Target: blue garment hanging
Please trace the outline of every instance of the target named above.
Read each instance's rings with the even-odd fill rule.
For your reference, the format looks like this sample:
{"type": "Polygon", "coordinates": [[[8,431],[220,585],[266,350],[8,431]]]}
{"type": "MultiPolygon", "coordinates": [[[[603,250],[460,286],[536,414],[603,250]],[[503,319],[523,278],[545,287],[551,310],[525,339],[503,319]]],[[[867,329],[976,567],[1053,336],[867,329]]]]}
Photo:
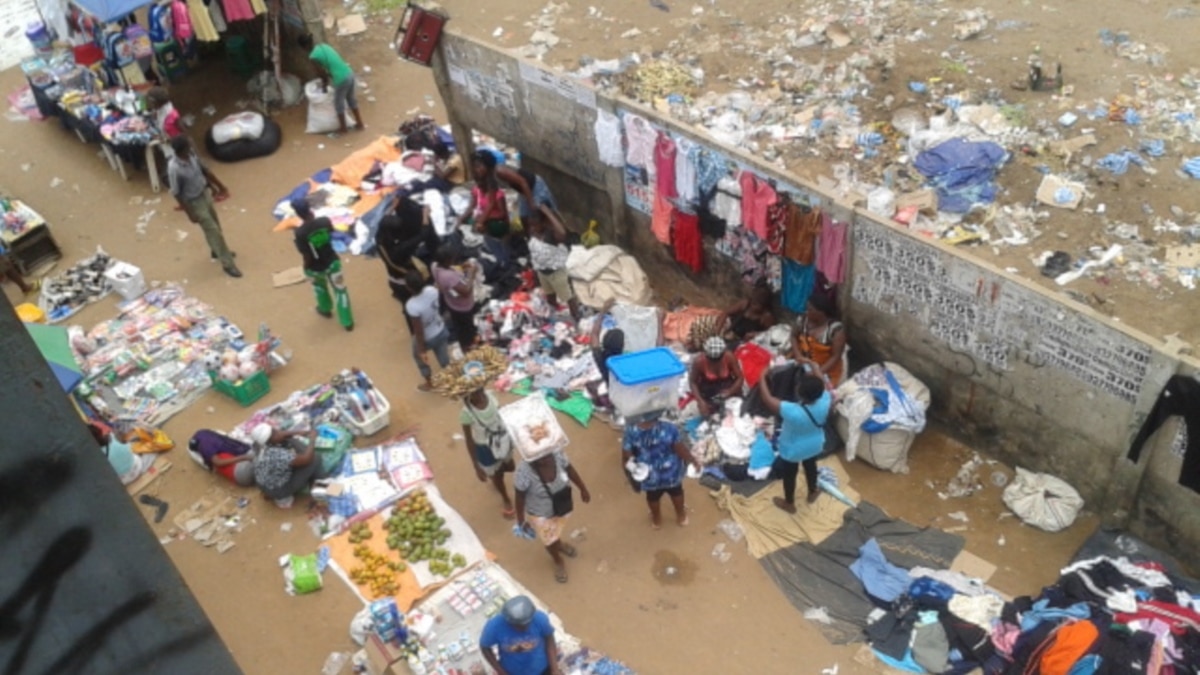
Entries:
{"type": "Polygon", "coordinates": [[[792,312],[801,313],[806,312],[808,300],[815,286],[815,265],[803,265],[789,259],[784,259],[782,273],[783,278],[781,299],[784,306],[792,312]]]}

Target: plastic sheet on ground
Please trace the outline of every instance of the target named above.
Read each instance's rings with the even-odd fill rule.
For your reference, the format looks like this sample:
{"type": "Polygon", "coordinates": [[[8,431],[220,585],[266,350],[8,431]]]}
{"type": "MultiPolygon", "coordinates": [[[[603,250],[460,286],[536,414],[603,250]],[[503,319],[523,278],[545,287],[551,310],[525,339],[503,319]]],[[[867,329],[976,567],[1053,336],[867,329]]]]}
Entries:
{"type": "Polygon", "coordinates": [[[958,138],[953,138],[919,154],[914,161],[914,168],[927,178],[938,194],[940,210],[952,213],[966,213],[976,204],[991,203],[995,199],[998,189],[994,181],[998,168],[1008,159],[1008,153],[999,144],[988,142],[973,142],[958,138]]]}
{"type": "MultiPolygon", "coordinates": [[[[467,567],[486,560],[489,555],[476,534],[462,516],[443,500],[435,485],[429,483],[423,488],[437,515],[445,520],[444,527],[450,530],[451,535],[444,546],[451,554],[461,554],[466,559],[467,567]]],[[[402,611],[406,611],[430,590],[444,584],[448,579],[432,574],[429,570],[427,560],[417,563],[410,563],[405,571],[399,574],[400,590],[394,597],[402,611]]],[[[363,588],[349,580],[349,571],[359,564],[353,553],[354,544],[349,543],[349,529],[327,540],[331,555],[330,567],[344,580],[364,603],[370,602],[363,588]]],[[[387,535],[383,521],[391,514],[389,509],[372,516],[365,521],[373,532],[372,538],[362,542],[373,550],[398,560],[403,560],[398,552],[388,549],[386,543],[387,535]]]]}
{"type": "MultiPolygon", "coordinates": [[[[773,498],[782,496],[782,482],[776,481],[751,496],[743,496],[734,493],[726,486],[713,495],[718,507],[728,512],[741,527],[745,535],[749,552],[758,559],[776,551],[800,542],[819,543],[842,525],[843,515],[849,507],[826,493],[812,505],[803,503],[803,485],[798,486],[797,514],[787,514],[774,505],[773,498]]],[[[831,456],[820,463],[835,470],[843,493],[855,501],[859,498],[858,493],[848,486],[849,478],[838,459],[831,456]]]]}
{"type": "Polygon", "coordinates": [[[589,249],[574,247],[567,262],[567,268],[574,291],[580,302],[587,306],[599,308],[609,299],[635,305],[651,305],[652,291],[647,276],[636,259],[618,247],[610,245],[602,245],[589,249]]]}

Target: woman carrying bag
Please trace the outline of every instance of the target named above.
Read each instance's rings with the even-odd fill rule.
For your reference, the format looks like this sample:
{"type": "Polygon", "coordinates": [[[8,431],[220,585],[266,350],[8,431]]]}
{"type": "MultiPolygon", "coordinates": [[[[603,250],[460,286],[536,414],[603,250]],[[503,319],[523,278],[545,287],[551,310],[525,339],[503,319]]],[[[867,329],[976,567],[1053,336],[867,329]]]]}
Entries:
{"type": "Polygon", "coordinates": [[[506,519],[514,519],[515,511],[504,481],[504,474],[514,472],[514,465],[512,457],[513,443],[500,417],[496,398],[481,387],[464,397],[464,405],[459,418],[462,425],[464,440],[478,479],[482,482],[490,480],[503,499],[502,516],[506,519]]]}
{"type": "Polygon", "coordinates": [[[582,479],[563,452],[558,451],[518,465],[514,477],[515,502],[517,526],[513,529],[518,535],[528,538],[538,537],[555,563],[555,580],[564,584],[568,579],[564,557],[573,558],[578,554],[573,546],[561,541],[565,520],[573,510],[574,503],[571,487],[572,482],[579,490],[579,496],[583,503],[590,503],[590,494],[582,479]]]}

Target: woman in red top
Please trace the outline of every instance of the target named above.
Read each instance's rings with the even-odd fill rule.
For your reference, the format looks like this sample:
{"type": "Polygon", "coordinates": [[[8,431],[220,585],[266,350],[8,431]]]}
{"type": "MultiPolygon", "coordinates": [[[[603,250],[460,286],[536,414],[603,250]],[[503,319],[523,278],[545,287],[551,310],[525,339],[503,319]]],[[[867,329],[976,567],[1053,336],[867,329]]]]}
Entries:
{"type": "Polygon", "coordinates": [[[471,193],[471,199],[468,207],[458,220],[458,226],[469,216],[473,216],[476,232],[485,233],[496,238],[504,238],[509,233],[510,223],[505,194],[496,175],[497,159],[492,153],[486,150],[477,150],[472,157],[472,171],[475,183],[471,193]]]}
{"type": "Polygon", "coordinates": [[[690,376],[691,390],[697,401],[702,416],[707,417],[719,411],[725,400],[741,393],[744,380],[740,365],[736,357],[728,349],[726,341],[722,337],[715,336],[707,339],[704,344],[704,355],[696,358],[691,367],[690,376]]]}

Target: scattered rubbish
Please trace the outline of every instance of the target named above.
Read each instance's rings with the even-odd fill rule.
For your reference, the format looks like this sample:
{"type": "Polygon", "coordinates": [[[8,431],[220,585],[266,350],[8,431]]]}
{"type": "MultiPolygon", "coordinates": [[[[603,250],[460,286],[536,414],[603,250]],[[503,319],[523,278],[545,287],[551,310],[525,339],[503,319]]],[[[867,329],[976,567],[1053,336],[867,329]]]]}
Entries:
{"type": "Polygon", "coordinates": [[[969,522],[969,518],[965,512],[961,511],[947,513],[947,517],[961,522],[969,522]]]}
{"type": "Polygon", "coordinates": [[[606,574],[609,570],[609,565],[607,559],[602,559],[598,564],[595,571],[599,574],[606,574]]]}
{"type": "Polygon", "coordinates": [[[215,106],[216,105],[208,104],[201,109],[201,112],[207,116],[215,116],[217,110],[215,106]]]}
{"type": "Polygon", "coordinates": [[[189,233],[184,230],[176,230],[176,238],[177,242],[183,242],[187,238],[189,233]]]}
{"type": "Polygon", "coordinates": [[[825,607],[816,607],[804,610],[803,617],[807,620],[813,621],[827,625],[832,625],[832,620],[825,607]]]}
{"type": "Polygon", "coordinates": [[[331,652],[328,656],[322,668],[320,675],[339,675],[347,664],[351,659],[351,654],[344,652],[331,652]]]}
{"type": "Polygon", "coordinates": [[[1191,158],[1186,158],[1183,162],[1181,168],[1182,172],[1193,179],[1200,179],[1200,157],[1195,157],[1191,158]]]}
{"type": "Polygon", "coordinates": [[[357,35],[366,32],[367,28],[364,18],[361,14],[350,14],[337,20],[337,36],[342,37],[357,35]]]}
{"type": "Polygon", "coordinates": [[[1061,62],[1056,65],[1055,75],[1053,78],[1046,76],[1040,65],[1035,63],[1030,65],[1029,82],[1029,90],[1040,92],[1047,91],[1056,91],[1062,89],[1063,85],[1063,79],[1061,62]]]}
{"type": "Polygon", "coordinates": [[[1085,187],[1082,183],[1071,181],[1055,175],[1045,175],[1036,193],[1036,198],[1039,203],[1065,209],[1077,209],[1085,194],[1085,187]]]}
{"type": "Polygon", "coordinates": [[[650,6],[661,11],[666,12],[670,12],[670,7],[662,0],[649,0],[650,6]]]}
{"type": "Polygon", "coordinates": [[[63,184],[64,181],[58,177],[53,177],[50,183],[50,188],[56,188],[63,184]]]}
{"type": "Polygon", "coordinates": [[[991,478],[992,484],[997,487],[1003,487],[1008,483],[1009,479],[1008,475],[1002,471],[997,470],[992,473],[991,478]]]}
{"type": "Polygon", "coordinates": [[[989,15],[981,9],[977,9],[963,12],[960,20],[955,23],[953,29],[954,37],[958,40],[968,40],[978,36],[987,28],[989,21],[989,15]]]}
{"type": "Polygon", "coordinates": [[[1078,116],[1075,114],[1070,112],[1066,112],[1058,118],[1058,123],[1064,127],[1069,127],[1075,124],[1078,120],[1078,116]]]}
{"type": "Polygon", "coordinates": [[[998,538],[997,543],[1000,546],[1005,546],[1006,544],[1006,539],[1004,535],[1000,535],[998,538]]]}
{"type": "Polygon", "coordinates": [[[500,38],[504,33],[503,27],[497,27],[492,33],[492,38],[500,38]]]}
{"type": "Polygon", "coordinates": [[[1055,283],[1061,286],[1072,282],[1083,276],[1090,268],[1106,266],[1118,257],[1122,250],[1122,245],[1114,244],[1102,254],[1099,259],[1092,260],[1085,262],[1076,269],[1059,275],[1055,279],[1055,283]]]}
{"type": "Polygon", "coordinates": [[[909,90],[915,93],[925,93],[929,90],[925,83],[917,81],[911,81],[908,85],[909,90]]]}
{"type": "Polygon", "coordinates": [[[587,537],[587,527],[580,527],[582,528],[577,528],[571,531],[569,535],[569,538],[574,541],[581,542],[586,541],[587,537]]]}
{"type": "Polygon", "coordinates": [[[731,519],[723,519],[717,523],[717,529],[727,536],[733,542],[740,542],[745,536],[744,532],[739,524],[735,521],[731,519]]]}
{"type": "Polygon", "coordinates": [[[832,667],[822,669],[821,675],[838,675],[839,671],[839,663],[835,663],[832,667]]]}
{"type": "Polygon", "coordinates": [[[1107,155],[1096,162],[1097,167],[1108,171],[1116,175],[1122,175],[1126,173],[1131,163],[1141,167],[1145,167],[1145,161],[1138,153],[1128,150],[1121,151],[1107,155]]]}
{"type": "Polygon", "coordinates": [[[1054,278],[1070,270],[1072,260],[1070,255],[1063,251],[1054,251],[1056,252],[1045,251],[1034,264],[1040,268],[1043,275],[1049,278],[1054,278]]]}
{"type": "Polygon", "coordinates": [[[274,289],[302,283],[306,280],[302,266],[298,266],[272,273],[272,281],[274,289]]]}
{"type": "Polygon", "coordinates": [[[978,470],[983,466],[984,461],[978,453],[973,453],[972,457],[961,465],[959,470],[949,483],[945,492],[950,497],[964,497],[969,496],[982,489],[978,476],[978,470]]]}
{"type": "Polygon", "coordinates": [[[285,522],[280,525],[280,531],[286,533],[292,531],[292,523],[288,522],[285,522]]]}
{"type": "Polygon", "coordinates": [[[250,502],[249,498],[243,497],[238,499],[237,504],[238,508],[244,508],[248,506],[250,502]]]}
{"type": "Polygon", "coordinates": [[[714,547],[711,553],[712,557],[718,560],[719,562],[724,563],[728,562],[732,558],[732,553],[726,550],[726,544],[723,542],[719,542],[714,547]]]}

